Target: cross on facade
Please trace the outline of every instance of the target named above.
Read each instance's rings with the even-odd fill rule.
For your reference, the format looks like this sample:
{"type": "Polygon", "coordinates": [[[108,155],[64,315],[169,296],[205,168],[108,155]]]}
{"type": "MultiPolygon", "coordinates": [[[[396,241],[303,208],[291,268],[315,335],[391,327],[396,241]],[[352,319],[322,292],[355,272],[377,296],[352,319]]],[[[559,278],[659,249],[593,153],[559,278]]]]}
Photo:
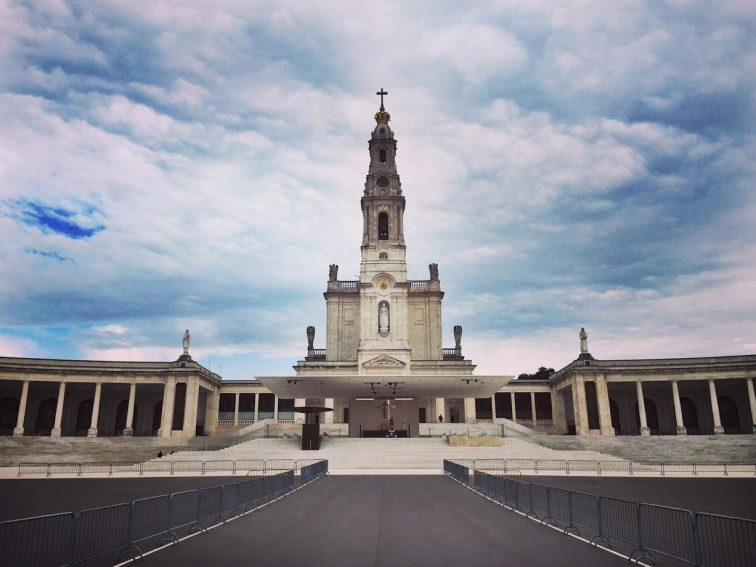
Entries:
{"type": "Polygon", "coordinates": [[[383,97],[384,95],[388,95],[389,93],[381,88],[382,89],[378,92],[376,92],[376,95],[380,95],[381,99],[381,104],[380,109],[381,111],[385,110],[384,106],[383,97]]]}

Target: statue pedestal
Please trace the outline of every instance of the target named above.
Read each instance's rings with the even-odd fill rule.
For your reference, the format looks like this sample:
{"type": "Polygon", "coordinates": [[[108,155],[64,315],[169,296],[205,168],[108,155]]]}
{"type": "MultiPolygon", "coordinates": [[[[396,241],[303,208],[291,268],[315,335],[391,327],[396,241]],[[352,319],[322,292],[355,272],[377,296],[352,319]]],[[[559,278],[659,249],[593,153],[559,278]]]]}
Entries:
{"type": "Polygon", "coordinates": [[[677,426],[676,431],[678,436],[679,435],[687,435],[687,429],[683,426],[677,426]]]}
{"type": "Polygon", "coordinates": [[[90,438],[96,438],[98,435],[98,429],[96,428],[89,428],[87,432],[87,437],[90,438]]]}
{"type": "Polygon", "coordinates": [[[125,428],[123,431],[123,437],[132,437],[133,435],[133,429],[131,428],[125,428]]]}
{"type": "Polygon", "coordinates": [[[647,427],[641,427],[640,430],[640,435],[643,436],[650,436],[650,429],[647,427]]]}

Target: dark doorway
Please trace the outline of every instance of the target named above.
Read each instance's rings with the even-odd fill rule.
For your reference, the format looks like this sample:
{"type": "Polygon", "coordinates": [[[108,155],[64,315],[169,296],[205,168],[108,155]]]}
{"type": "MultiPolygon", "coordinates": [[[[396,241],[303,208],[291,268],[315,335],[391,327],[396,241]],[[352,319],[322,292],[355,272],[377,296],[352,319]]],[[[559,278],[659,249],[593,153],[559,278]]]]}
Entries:
{"type": "Polygon", "coordinates": [[[187,385],[183,383],[176,384],[174,403],[174,410],[172,424],[172,430],[183,430],[184,424],[185,405],[186,399],[187,385]]]}
{"type": "Polygon", "coordinates": [[[496,399],[496,417],[508,419],[513,419],[512,412],[511,396],[510,393],[495,393],[496,399]]]}
{"type": "Polygon", "coordinates": [[[475,403],[476,419],[492,419],[492,408],[491,397],[485,398],[475,398],[475,403]]]}
{"type": "Polygon", "coordinates": [[[152,434],[156,435],[159,430],[161,426],[162,420],[162,414],[163,402],[161,401],[155,405],[153,412],[152,429],[152,434]]]}
{"type": "Polygon", "coordinates": [[[516,420],[530,420],[532,417],[532,410],[530,400],[530,393],[515,393],[515,404],[516,420]]]}
{"type": "MultiPolygon", "coordinates": [[[[651,399],[644,397],[644,401],[646,413],[646,417],[647,425],[652,435],[659,435],[659,424],[656,404],[651,399]]],[[[636,401],[635,407],[636,426],[640,432],[640,421],[638,404],[636,401]]]]}
{"type": "Polygon", "coordinates": [[[681,397],[680,400],[681,409],[684,427],[685,427],[688,435],[696,435],[700,434],[700,429],[697,411],[695,403],[690,397],[681,397]]]}
{"type": "Polygon", "coordinates": [[[732,397],[725,395],[717,397],[719,408],[721,424],[726,434],[737,434],[741,433],[738,408],[736,402],[732,397]]]}
{"type": "Polygon", "coordinates": [[[598,408],[596,384],[594,381],[586,381],[585,384],[586,407],[588,416],[588,425],[589,429],[600,429],[600,425],[598,412],[598,408]]]}
{"type": "Polygon", "coordinates": [[[535,395],[536,419],[543,420],[553,420],[551,393],[537,392],[535,395]]]}
{"type": "Polygon", "coordinates": [[[53,398],[47,398],[39,406],[35,426],[35,433],[38,435],[50,435],[54,426],[56,409],[57,403],[57,399],[53,398]]]}
{"type": "Polygon", "coordinates": [[[418,407],[419,413],[419,423],[427,423],[427,411],[425,407],[420,407],[419,409],[418,407]]]}
{"type": "Polygon", "coordinates": [[[86,435],[90,426],[93,413],[93,409],[94,399],[88,399],[81,402],[78,407],[75,434],[78,435],[86,435]]]}
{"type": "Polygon", "coordinates": [[[11,435],[16,425],[16,422],[18,418],[19,404],[19,400],[14,397],[5,397],[0,402],[0,435],[11,435]]]}
{"type": "Polygon", "coordinates": [[[619,409],[618,405],[616,401],[610,398],[609,400],[611,420],[611,423],[616,435],[621,435],[621,425],[620,418],[619,409]]]}
{"type": "Polygon", "coordinates": [[[350,408],[346,407],[344,408],[343,409],[343,423],[348,424],[349,422],[349,409],[350,408]]]}
{"type": "MultiPolygon", "coordinates": [[[[123,432],[126,427],[128,408],[128,399],[121,401],[117,407],[114,431],[114,436],[119,436],[123,435],[123,432]]],[[[134,406],[132,422],[132,430],[136,431],[136,427],[138,412],[138,406],[135,402],[134,406]]]]}

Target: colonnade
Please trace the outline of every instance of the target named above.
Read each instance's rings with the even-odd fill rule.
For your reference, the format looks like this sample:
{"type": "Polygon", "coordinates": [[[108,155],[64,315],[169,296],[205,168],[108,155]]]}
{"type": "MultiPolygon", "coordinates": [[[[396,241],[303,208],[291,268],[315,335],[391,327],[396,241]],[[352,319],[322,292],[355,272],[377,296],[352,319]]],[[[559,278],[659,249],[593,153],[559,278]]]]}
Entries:
{"type": "MultiPolygon", "coordinates": [[[[609,393],[606,378],[601,374],[588,377],[581,375],[574,376],[570,382],[575,421],[576,435],[588,435],[590,430],[585,386],[586,382],[595,382],[600,434],[610,436],[615,434],[612,424],[609,393]]],[[[669,383],[674,408],[675,430],[678,435],[686,435],[687,431],[684,421],[678,379],[673,379],[668,381],[652,381],[634,380],[635,394],[638,411],[639,430],[640,436],[649,436],[651,432],[648,421],[644,384],[669,383]]],[[[725,434],[721,419],[717,387],[717,381],[726,379],[706,378],[714,435],[725,434]]],[[[744,378],[748,394],[748,402],[752,427],[752,432],[756,432],[756,397],[752,378],[744,378]]],[[[700,380],[684,380],[690,382],[700,382],[700,380]]],[[[617,383],[629,383],[625,380],[617,383]]],[[[727,378],[728,381],[738,380],[727,378]]]]}

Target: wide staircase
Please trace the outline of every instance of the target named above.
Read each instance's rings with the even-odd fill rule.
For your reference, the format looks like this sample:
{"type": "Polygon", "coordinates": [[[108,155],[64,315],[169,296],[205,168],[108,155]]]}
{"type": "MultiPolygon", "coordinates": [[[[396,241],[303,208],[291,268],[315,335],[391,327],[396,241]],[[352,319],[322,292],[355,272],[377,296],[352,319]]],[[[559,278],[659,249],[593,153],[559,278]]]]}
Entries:
{"type": "Polygon", "coordinates": [[[181,451],[168,456],[171,460],[240,460],[263,459],[328,459],[331,471],[386,470],[441,470],[444,459],[538,459],[561,460],[617,460],[617,458],[589,450],[555,450],[521,439],[503,438],[501,447],[450,447],[446,439],[436,438],[389,439],[332,438],[323,439],[320,451],[304,451],[299,448],[300,441],[295,439],[256,439],[217,451],[210,452],[196,451],[181,451]]]}

